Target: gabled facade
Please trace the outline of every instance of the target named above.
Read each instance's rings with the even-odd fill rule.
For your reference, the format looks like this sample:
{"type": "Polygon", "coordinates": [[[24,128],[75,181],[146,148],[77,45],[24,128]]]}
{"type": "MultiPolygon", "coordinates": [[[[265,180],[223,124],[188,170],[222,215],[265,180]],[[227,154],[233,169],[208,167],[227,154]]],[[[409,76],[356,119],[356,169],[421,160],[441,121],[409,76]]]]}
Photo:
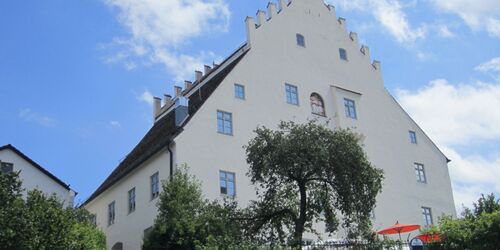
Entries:
{"type": "MultiPolygon", "coordinates": [[[[83,206],[96,215],[98,225],[106,232],[108,248],[140,249],[144,231],[151,227],[157,214],[155,188],[156,176],[161,180],[167,179],[177,166],[186,162],[191,171],[202,183],[204,195],[211,200],[233,195],[243,206],[256,197],[254,189],[246,175],[247,167],[243,146],[256,135],[252,132],[258,125],[273,128],[282,120],[300,122],[315,119],[331,128],[350,128],[362,134],[364,146],[371,162],[385,172],[383,191],[379,196],[374,215],[374,228],[378,229],[399,222],[427,225],[443,214],[456,215],[446,157],[399,105],[384,87],[380,62],[371,62],[368,46],[359,46],[356,33],[347,33],[345,19],[336,17],[334,7],[325,5],[322,0],[294,0],[288,3],[282,0],[276,5],[270,2],[267,12],[257,11],[257,19],[246,18],[247,42],[219,65],[206,66],[203,72],[196,72],[195,82],[186,81],[184,89],[176,87],[176,97],[165,96],[163,103],[158,97],[155,102],[155,123],[150,131],[86,202],[83,206]],[[130,190],[134,191],[132,212],[130,194],[130,190]]],[[[320,233],[323,225],[317,225],[320,233]]],[[[315,240],[309,233],[306,237],[315,240]]]]}
{"type": "Polygon", "coordinates": [[[24,189],[24,195],[31,190],[37,189],[49,196],[55,194],[67,207],[73,207],[76,192],[71,189],[68,184],[65,183],[27,156],[10,144],[0,147],[0,171],[5,173],[12,172],[19,172],[19,176],[22,183],[22,187],[24,189]]]}

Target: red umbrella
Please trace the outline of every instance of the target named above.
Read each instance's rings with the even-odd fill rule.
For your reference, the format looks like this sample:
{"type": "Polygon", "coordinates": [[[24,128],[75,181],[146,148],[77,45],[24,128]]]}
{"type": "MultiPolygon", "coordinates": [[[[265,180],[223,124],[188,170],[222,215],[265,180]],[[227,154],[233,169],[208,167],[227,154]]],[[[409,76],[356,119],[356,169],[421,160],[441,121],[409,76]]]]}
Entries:
{"type": "Polygon", "coordinates": [[[442,241],[441,240],[441,235],[436,233],[434,234],[424,234],[417,236],[417,237],[425,243],[438,242],[442,241]]]}
{"type": "Polygon", "coordinates": [[[420,229],[420,225],[414,224],[399,224],[399,222],[396,222],[396,224],[392,226],[381,230],[376,233],[383,235],[390,234],[399,234],[399,237],[401,241],[401,233],[410,232],[415,230],[420,229]]]}

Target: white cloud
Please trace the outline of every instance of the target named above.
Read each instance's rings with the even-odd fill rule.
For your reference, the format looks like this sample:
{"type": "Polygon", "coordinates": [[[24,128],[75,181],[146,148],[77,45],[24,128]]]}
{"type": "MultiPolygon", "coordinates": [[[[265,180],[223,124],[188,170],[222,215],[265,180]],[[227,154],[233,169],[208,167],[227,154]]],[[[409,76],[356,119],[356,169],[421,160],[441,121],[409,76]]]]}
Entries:
{"type": "Polygon", "coordinates": [[[450,38],[455,37],[455,34],[450,30],[448,26],[444,25],[439,25],[437,28],[437,29],[439,36],[446,38],[450,38]]]}
{"type": "Polygon", "coordinates": [[[475,1],[467,0],[432,0],[433,4],[440,10],[458,15],[470,28],[476,31],[481,30],[486,30],[491,36],[500,38],[500,1],[496,0],[473,0],[475,1]]]}
{"type": "Polygon", "coordinates": [[[24,108],[26,109],[21,109],[19,112],[19,117],[26,121],[30,122],[34,122],[45,127],[53,127],[56,125],[56,121],[54,119],[44,115],[34,112],[30,109],[28,108],[24,108]]]}
{"type": "Polygon", "coordinates": [[[432,81],[422,89],[415,91],[398,90],[397,98],[401,104],[437,144],[452,161],[449,165],[450,176],[452,180],[455,200],[459,212],[463,204],[470,207],[473,201],[477,200],[481,193],[489,193],[494,192],[500,195],[500,151],[495,152],[463,153],[472,148],[476,147],[485,142],[496,144],[500,144],[500,113],[500,82],[494,83],[480,83],[453,85],[442,79],[432,81]],[[462,148],[461,154],[457,148],[462,148]]]}
{"type": "Polygon", "coordinates": [[[404,7],[414,7],[415,1],[407,6],[403,6],[400,1],[396,0],[329,0],[328,2],[347,10],[351,10],[370,11],[376,20],[400,43],[407,46],[411,46],[416,40],[425,38],[426,32],[424,25],[418,28],[412,28],[403,9],[404,7]]]}
{"type": "Polygon", "coordinates": [[[136,97],[137,100],[143,102],[144,102],[150,105],[151,106],[153,106],[154,102],[154,98],[150,91],[146,89],[143,93],[136,97]]]}
{"type": "Polygon", "coordinates": [[[121,128],[121,123],[118,121],[110,121],[109,124],[110,127],[113,128],[121,128]]]}
{"type": "Polygon", "coordinates": [[[487,72],[500,73],[500,57],[496,57],[487,62],[481,64],[475,68],[478,71],[482,72],[487,73],[487,72]]]}
{"type": "Polygon", "coordinates": [[[190,40],[203,34],[223,31],[227,31],[230,15],[229,9],[224,0],[104,0],[108,5],[118,10],[119,14],[118,19],[123,26],[128,30],[131,36],[124,38],[115,38],[111,44],[104,47],[115,48],[119,50],[113,55],[104,60],[109,63],[122,62],[127,69],[131,70],[137,67],[137,61],[144,64],[161,63],[179,80],[187,78],[187,72],[191,72],[203,65],[202,61],[207,59],[204,55],[210,54],[202,52],[197,56],[187,55],[174,51],[180,51],[190,40]]]}

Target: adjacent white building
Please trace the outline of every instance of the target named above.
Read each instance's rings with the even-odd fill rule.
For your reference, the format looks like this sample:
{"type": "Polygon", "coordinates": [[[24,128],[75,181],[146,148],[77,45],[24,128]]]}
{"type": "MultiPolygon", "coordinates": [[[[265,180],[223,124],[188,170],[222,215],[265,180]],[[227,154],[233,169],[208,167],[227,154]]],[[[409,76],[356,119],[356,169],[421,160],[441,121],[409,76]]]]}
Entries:
{"type": "Polygon", "coordinates": [[[256,20],[250,17],[246,19],[247,41],[219,65],[205,66],[204,72],[196,71],[194,82],[186,81],[184,88],[176,87],[174,97],[155,98],[154,126],[83,205],[96,216],[97,225],[106,233],[108,249],[140,249],[144,232],[152,226],[157,212],[156,204],[161,180],[167,179],[178,165],[185,163],[202,183],[204,195],[211,200],[233,195],[243,206],[256,197],[254,189],[246,175],[247,167],[243,146],[256,135],[252,132],[258,126],[276,127],[281,120],[305,121],[314,119],[332,128],[350,128],[363,135],[365,149],[372,163],[385,171],[383,191],[378,197],[377,207],[374,212],[374,228],[379,229],[393,224],[397,221],[403,223],[432,224],[443,214],[456,215],[446,157],[385,89],[380,61],[371,61],[368,47],[359,45],[357,34],[346,30],[346,19],[336,17],[335,7],[326,5],[320,0],[294,0],[290,2],[282,0],[277,4],[269,3],[267,12],[258,10],[256,20]]]}
{"type": "Polygon", "coordinates": [[[54,175],[10,144],[0,147],[0,171],[5,173],[10,172],[19,172],[19,177],[22,182],[23,194],[26,195],[28,191],[38,189],[48,196],[55,194],[59,200],[63,202],[65,206],[73,207],[76,192],[71,189],[69,185],[62,181],[54,175]]]}

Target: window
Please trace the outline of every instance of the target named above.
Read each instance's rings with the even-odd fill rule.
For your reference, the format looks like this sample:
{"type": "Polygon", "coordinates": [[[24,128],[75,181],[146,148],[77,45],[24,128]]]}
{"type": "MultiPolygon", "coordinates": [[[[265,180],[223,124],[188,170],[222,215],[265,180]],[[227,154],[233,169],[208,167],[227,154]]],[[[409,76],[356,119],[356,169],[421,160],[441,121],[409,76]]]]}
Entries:
{"type": "Polygon", "coordinates": [[[341,48],[340,47],[339,52],[340,59],[347,61],[348,60],[347,55],[347,53],[345,49],[341,48]]]}
{"type": "Polygon", "coordinates": [[[13,172],[13,164],[11,163],[4,162],[0,162],[0,171],[3,173],[8,173],[13,172]]]}
{"type": "Polygon", "coordinates": [[[95,214],[91,214],[90,217],[90,223],[95,226],[97,226],[97,216],[95,214]]]}
{"type": "Polygon", "coordinates": [[[352,100],[345,98],[344,99],[345,111],[346,115],[348,118],[357,119],[357,115],[356,111],[355,102],[352,100]]]}
{"type": "Polygon", "coordinates": [[[413,144],[417,144],[416,132],[414,131],[409,131],[410,142],[413,144]]]}
{"type": "Polygon", "coordinates": [[[303,47],[305,47],[305,40],[304,36],[300,34],[296,34],[297,45],[303,47]]]}
{"type": "Polygon", "coordinates": [[[227,112],[221,111],[217,111],[217,128],[219,133],[228,135],[232,135],[232,114],[227,112]]]}
{"type": "Polygon", "coordinates": [[[235,174],[233,173],[228,172],[224,171],[220,171],[220,190],[221,194],[226,195],[230,197],[234,197],[235,195],[235,174]]]}
{"type": "Polygon", "coordinates": [[[135,188],[134,188],[129,191],[128,192],[128,209],[129,213],[131,213],[135,211],[136,205],[136,199],[135,188]]]}
{"type": "Polygon", "coordinates": [[[108,205],[108,226],[110,226],[114,224],[115,222],[115,201],[114,201],[108,205]]]}
{"type": "Polygon", "coordinates": [[[426,207],[422,207],[422,213],[425,227],[428,227],[434,224],[433,223],[431,208],[426,207]]]}
{"type": "Polygon", "coordinates": [[[425,183],[426,183],[426,178],[424,166],[423,164],[416,163],[414,164],[415,168],[416,178],[418,182],[425,183]]]}
{"type": "Polygon", "coordinates": [[[324,116],[325,116],[324,102],[323,101],[320,95],[316,93],[312,93],[310,97],[312,113],[317,115],[324,116]]]}
{"type": "Polygon", "coordinates": [[[152,200],[159,196],[159,176],[158,172],[157,172],[150,177],[151,181],[151,200],[152,200]]]}
{"type": "Polygon", "coordinates": [[[235,84],[234,86],[235,96],[236,98],[241,99],[245,99],[245,88],[244,86],[239,84],[235,84]]]}
{"type": "Polygon", "coordinates": [[[297,87],[289,84],[285,84],[286,96],[287,103],[295,105],[298,105],[299,103],[298,96],[298,92],[297,87]]]}

